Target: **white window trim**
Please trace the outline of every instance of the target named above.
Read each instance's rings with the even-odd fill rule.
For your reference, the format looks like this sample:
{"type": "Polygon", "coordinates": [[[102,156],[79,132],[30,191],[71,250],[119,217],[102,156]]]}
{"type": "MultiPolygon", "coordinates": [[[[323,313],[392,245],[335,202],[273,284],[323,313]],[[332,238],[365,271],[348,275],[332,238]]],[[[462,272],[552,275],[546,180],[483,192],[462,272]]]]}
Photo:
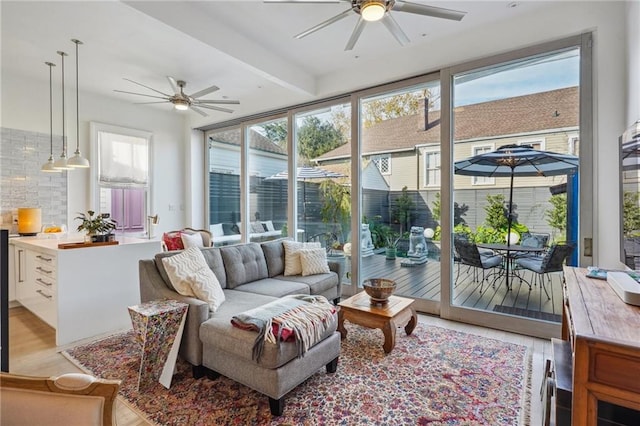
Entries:
{"type": "MultiPolygon", "coordinates": [[[[495,178],[491,177],[471,176],[471,186],[484,186],[495,185],[495,178]],[[477,179],[481,177],[484,179],[484,182],[478,182],[477,179]]],[[[495,150],[495,144],[482,144],[480,145],[473,145],[471,148],[471,155],[474,156],[478,154],[477,151],[479,149],[484,149],[488,148],[490,152],[495,150]]]]}
{"type": "Polygon", "coordinates": [[[387,176],[392,174],[392,168],[391,163],[392,165],[391,157],[391,153],[387,153],[385,154],[372,155],[371,159],[375,164],[375,160],[380,159],[387,158],[388,160],[388,170],[389,171],[385,172],[380,171],[380,169],[376,163],[376,166],[380,172],[383,176],[387,176]]]}
{"type": "Polygon", "coordinates": [[[433,154],[436,153],[441,155],[440,149],[425,149],[423,152],[423,158],[424,156],[423,162],[424,166],[423,168],[424,172],[423,183],[423,187],[428,188],[439,188],[441,185],[441,178],[442,180],[441,171],[441,166],[436,169],[440,175],[439,180],[440,182],[436,184],[428,183],[428,158],[429,154],[433,154]]]}
{"type": "Polygon", "coordinates": [[[135,129],[95,122],[90,122],[90,143],[92,148],[90,152],[92,168],[90,168],[90,204],[89,209],[97,209],[100,205],[100,186],[98,180],[98,170],[99,158],[98,147],[99,133],[104,132],[119,134],[147,139],[148,146],[148,173],[147,198],[145,216],[149,216],[154,209],[152,193],[153,185],[153,141],[151,132],[135,129]]]}
{"type": "Polygon", "coordinates": [[[533,138],[518,140],[517,145],[531,145],[540,144],[540,150],[545,150],[546,143],[546,139],[543,137],[539,138],[533,138]]]}
{"type": "Polygon", "coordinates": [[[567,152],[572,155],[576,155],[575,151],[576,147],[575,148],[576,142],[579,142],[579,133],[575,132],[577,133],[572,133],[568,134],[567,139],[567,152]]]}

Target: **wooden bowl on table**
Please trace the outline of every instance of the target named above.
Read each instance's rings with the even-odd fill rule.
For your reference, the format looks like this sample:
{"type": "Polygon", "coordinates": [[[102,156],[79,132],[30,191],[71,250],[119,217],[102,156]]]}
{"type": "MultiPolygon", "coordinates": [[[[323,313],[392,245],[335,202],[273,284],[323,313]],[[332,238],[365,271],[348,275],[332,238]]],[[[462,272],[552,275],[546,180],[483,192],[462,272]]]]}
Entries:
{"type": "Polygon", "coordinates": [[[385,304],[396,289],[396,282],[392,280],[383,278],[372,278],[364,280],[363,285],[365,291],[369,296],[372,304],[385,304]]]}

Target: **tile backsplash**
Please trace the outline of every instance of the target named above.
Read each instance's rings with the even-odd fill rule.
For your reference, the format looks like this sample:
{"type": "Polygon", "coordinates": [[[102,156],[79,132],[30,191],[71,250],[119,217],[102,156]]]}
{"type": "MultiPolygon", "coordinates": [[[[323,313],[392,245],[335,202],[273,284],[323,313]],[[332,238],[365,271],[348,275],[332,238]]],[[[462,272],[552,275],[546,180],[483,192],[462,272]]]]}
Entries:
{"type": "MultiPolygon", "coordinates": [[[[15,233],[16,229],[13,219],[18,207],[38,207],[42,209],[42,223],[66,224],[67,216],[67,201],[68,185],[67,172],[57,173],[45,173],[40,171],[41,166],[48,160],[50,152],[50,134],[6,128],[2,127],[0,133],[0,228],[6,228],[15,233]]],[[[60,156],[62,144],[62,136],[53,136],[53,147],[54,159],[60,156]]]]}

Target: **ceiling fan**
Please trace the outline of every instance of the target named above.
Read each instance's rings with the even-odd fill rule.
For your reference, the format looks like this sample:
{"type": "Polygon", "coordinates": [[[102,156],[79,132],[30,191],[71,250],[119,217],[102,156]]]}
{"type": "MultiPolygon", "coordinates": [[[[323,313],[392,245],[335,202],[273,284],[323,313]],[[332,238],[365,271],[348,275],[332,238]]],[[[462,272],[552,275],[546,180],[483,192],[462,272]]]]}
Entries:
{"type": "Polygon", "coordinates": [[[183,93],[186,86],[186,82],[182,80],[175,80],[173,77],[167,76],[170,85],[174,92],[173,96],[124,77],[125,80],[146,88],[163,96],[152,95],[119,90],[114,90],[115,92],[124,93],[148,97],[162,99],[162,101],[144,102],[136,103],[139,104],[152,104],[169,102],[173,104],[175,109],[180,110],[184,110],[191,109],[205,118],[208,114],[200,108],[210,109],[223,112],[232,113],[233,110],[212,105],[210,104],[239,104],[240,102],[236,100],[210,100],[198,99],[203,96],[219,90],[219,87],[214,85],[190,95],[183,93]]]}
{"type": "Polygon", "coordinates": [[[345,51],[352,50],[361,34],[367,22],[381,21],[402,47],[410,41],[391,14],[392,9],[395,12],[403,12],[433,17],[459,21],[465,16],[466,12],[426,5],[400,0],[263,0],[267,3],[338,3],[343,2],[351,4],[351,8],[301,33],[297,34],[294,38],[301,39],[348,16],[353,12],[359,15],[359,19],[345,47],[345,51]]]}

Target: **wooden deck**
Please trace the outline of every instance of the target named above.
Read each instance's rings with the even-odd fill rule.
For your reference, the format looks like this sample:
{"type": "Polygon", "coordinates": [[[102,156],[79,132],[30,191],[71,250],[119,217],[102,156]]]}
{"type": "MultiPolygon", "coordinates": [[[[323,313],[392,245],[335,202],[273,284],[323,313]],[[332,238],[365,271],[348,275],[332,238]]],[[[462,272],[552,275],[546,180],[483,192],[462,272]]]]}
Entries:
{"type": "MultiPolygon", "coordinates": [[[[493,277],[484,283],[480,293],[480,283],[474,280],[473,268],[462,266],[458,280],[453,291],[453,305],[504,313],[559,322],[562,314],[562,298],[561,273],[550,274],[551,284],[547,282],[546,287],[551,299],[549,299],[539,285],[532,286],[531,291],[527,284],[515,278],[511,284],[512,290],[507,290],[503,277],[496,280],[495,287],[491,285],[493,277]]],[[[440,296],[440,261],[430,259],[426,264],[409,267],[401,267],[402,258],[387,260],[384,255],[377,254],[363,258],[361,278],[388,278],[396,281],[397,287],[395,294],[406,297],[439,300],[440,296]]],[[[533,283],[533,274],[529,271],[518,271],[526,279],[533,283]]],[[[455,265],[453,270],[454,278],[459,265],[455,265]]],[[[483,273],[479,272],[478,276],[480,280],[483,273]]]]}

